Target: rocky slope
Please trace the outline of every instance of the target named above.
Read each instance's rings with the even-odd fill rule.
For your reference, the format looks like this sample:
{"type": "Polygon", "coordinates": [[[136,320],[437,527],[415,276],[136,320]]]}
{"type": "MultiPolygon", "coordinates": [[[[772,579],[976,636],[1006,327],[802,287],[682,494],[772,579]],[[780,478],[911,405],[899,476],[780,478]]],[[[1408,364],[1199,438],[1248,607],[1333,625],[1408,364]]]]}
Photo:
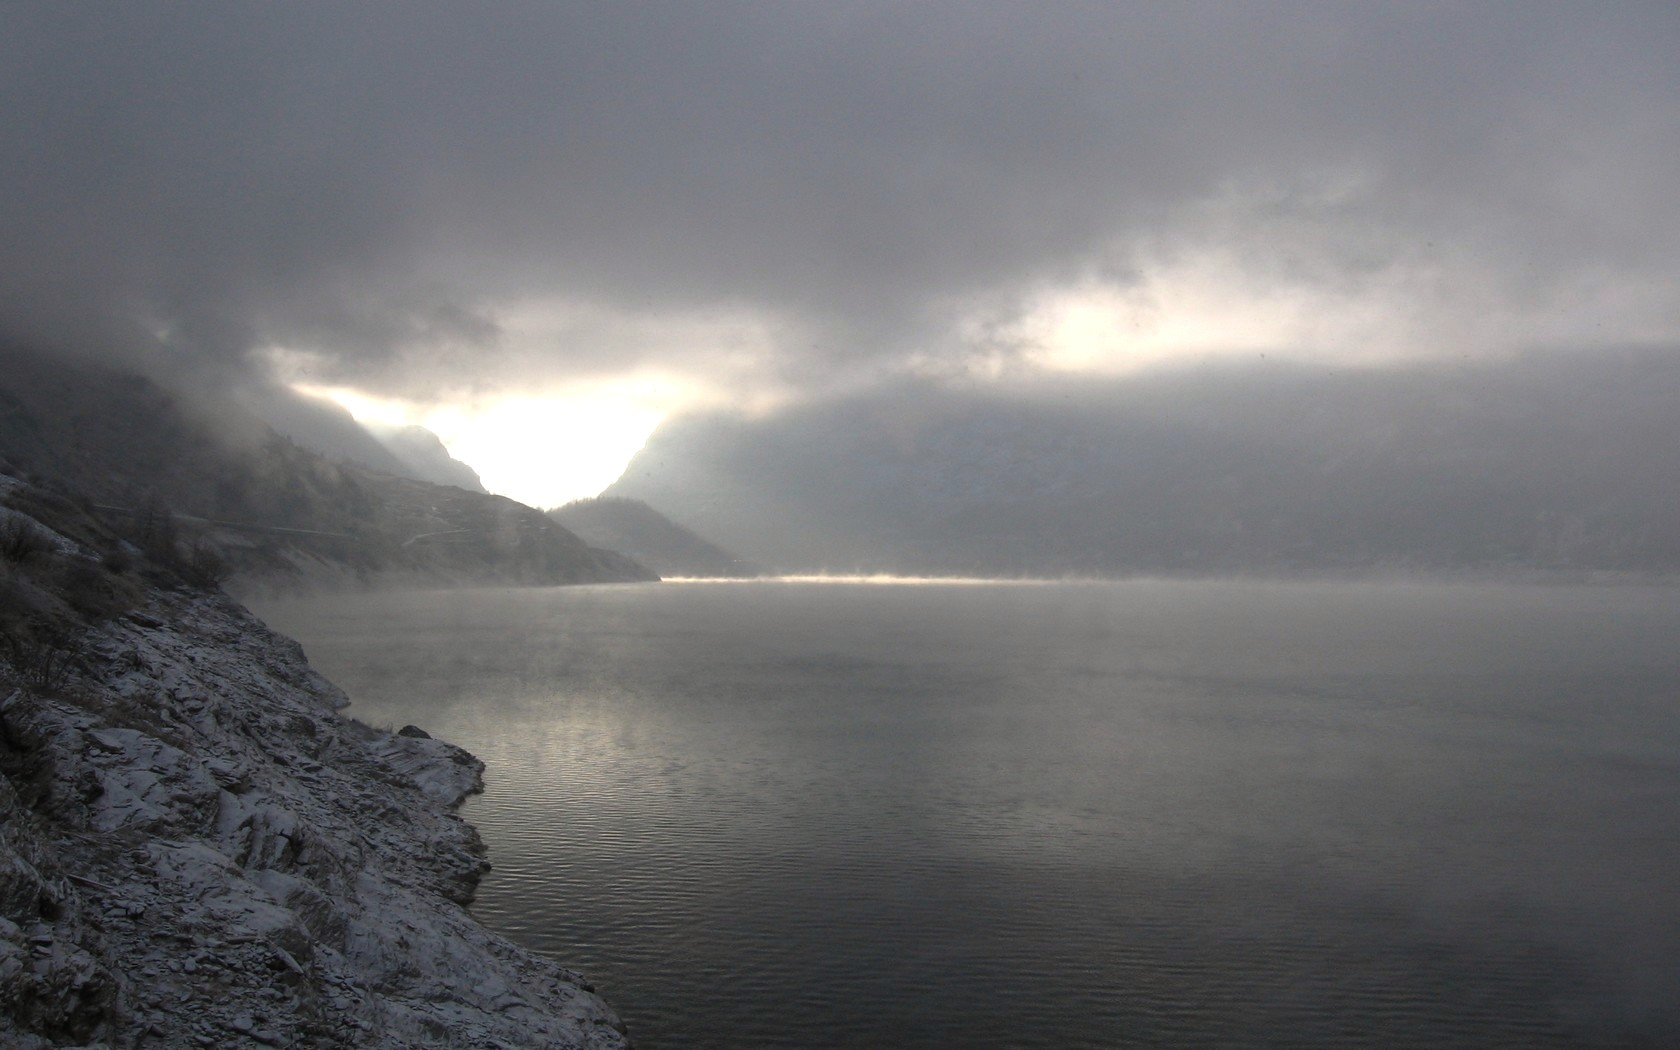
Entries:
{"type": "Polygon", "coordinates": [[[0,840],[0,1046],[27,1048],[94,1044],[118,1047],[626,1047],[619,1020],[576,975],[481,928],[464,908],[486,866],[478,836],[451,808],[478,785],[482,766],[467,753],[412,730],[379,732],[342,715],[345,696],[309,668],[299,645],[276,634],[223,595],[187,586],[75,508],[0,475],[0,840]]]}

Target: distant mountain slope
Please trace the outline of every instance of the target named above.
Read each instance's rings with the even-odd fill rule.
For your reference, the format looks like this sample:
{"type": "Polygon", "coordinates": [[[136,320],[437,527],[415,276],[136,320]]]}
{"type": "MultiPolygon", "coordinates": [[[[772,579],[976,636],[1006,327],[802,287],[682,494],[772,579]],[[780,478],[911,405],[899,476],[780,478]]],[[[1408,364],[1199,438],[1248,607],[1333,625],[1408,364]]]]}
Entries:
{"type": "Polygon", "coordinates": [[[475,470],[451,456],[435,433],[420,426],[392,427],[365,426],[335,402],[274,386],[244,389],[237,397],[238,403],[270,426],[309,450],[339,461],[346,461],[378,471],[443,485],[451,485],[481,493],[485,491],[475,470]]]}
{"type": "Polygon", "coordinates": [[[178,521],[173,527],[195,530],[229,557],[247,586],[324,585],[381,582],[446,583],[548,583],[648,579],[654,575],[624,556],[592,548],[539,511],[505,498],[444,487],[330,460],[296,445],[238,407],[191,402],[137,376],[13,352],[0,359],[0,456],[39,477],[57,478],[98,504],[147,515],[164,508],[222,525],[178,521]]]}
{"type": "Polygon", "coordinates": [[[591,544],[621,552],[664,576],[720,577],[749,577],[763,574],[760,569],[676,523],[639,500],[596,498],[576,501],[548,512],[550,516],[591,544]]]}
{"type": "Polygon", "coordinates": [[[1583,356],[1554,354],[1494,365],[1339,371],[1282,365],[1210,368],[1109,382],[1047,383],[1017,394],[910,384],[793,409],[755,422],[720,416],[679,420],[660,429],[605,495],[649,500],[725,544],[789,569],[1002,574],[1081,574],[1423,570],[1680,572],[1680,352],[1583,356]]]}
{"type": "Polygon", "coordinates": [[[284,387],[269,385],[241,389],[234,397],[234,403],[305,449],[336,461],[352,463],[375,471],[430,480],[413,474],[407,464],[341,406],[326,399],[305,395],[284,387]]]}
{"type": "Polygon", "coordinates": [[[421,426],[412,425],[398,428],[373,428],[370,432],[405,468],[409,476],[436,484],[453,486],[479,493],[486,491],[478,474],[467,464],[453,457],[435,433],[421,426]]]}

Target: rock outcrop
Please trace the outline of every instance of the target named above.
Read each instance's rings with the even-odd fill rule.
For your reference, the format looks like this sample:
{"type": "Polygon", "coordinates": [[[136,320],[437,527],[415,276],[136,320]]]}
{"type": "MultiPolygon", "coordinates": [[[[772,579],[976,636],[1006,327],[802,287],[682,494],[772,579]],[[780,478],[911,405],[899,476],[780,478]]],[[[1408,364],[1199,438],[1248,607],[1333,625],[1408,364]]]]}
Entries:
{"type": "Polygon", "coordinates": [[[0,672],[0,1045],[22,1048],[95,1044],[117,1047],[627,1047],[623,1025],[578,976],[483,929],[464,908],[487,865],[479,837],[452,809],[480,784],[481,765],[470,754],[418,732],[377,731],[343,715],[345,696],[309,668],[301,649],[225,597],[152,575],[131,586],[127,606],[96,617],[52,616],[49,580],[101,555],[37,518],[0,508],[14,533],[28,531],[18,559],[4,564],[12,630],[0,672]],[[25,626],[50,622],[67,631],[27,633],[25,626]]]}

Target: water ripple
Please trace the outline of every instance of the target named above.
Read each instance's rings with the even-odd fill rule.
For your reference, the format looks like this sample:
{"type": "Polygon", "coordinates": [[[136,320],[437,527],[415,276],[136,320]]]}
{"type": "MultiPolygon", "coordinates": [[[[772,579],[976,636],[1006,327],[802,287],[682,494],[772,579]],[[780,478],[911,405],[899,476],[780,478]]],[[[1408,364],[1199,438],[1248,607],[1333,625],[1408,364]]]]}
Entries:
{"type": "Polygon", "coordinates": [[[590,974],[649,1050],[714,1047],[1517,1046],[1679,1046],[1680,841],[1659,832],[1680,817],[1680,716],[1672,705],[1680,606],[1672,593],[1461,588],[1145,583],[862,587],[823,582],[435,595],[419,606],[387,595],[307,608],[285,621],[370,721],[416,722],[477,752],[491,768],[486,795],[467,804],[496,865],[473,909],[485,922],[590,974]]]}

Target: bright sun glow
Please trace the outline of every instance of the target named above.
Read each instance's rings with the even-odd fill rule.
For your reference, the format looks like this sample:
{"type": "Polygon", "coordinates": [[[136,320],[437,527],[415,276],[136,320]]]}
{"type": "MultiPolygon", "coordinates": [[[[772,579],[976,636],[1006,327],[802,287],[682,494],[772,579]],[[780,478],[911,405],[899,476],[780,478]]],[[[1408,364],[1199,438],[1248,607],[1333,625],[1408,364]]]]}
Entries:
{"type": "Polygon", "coordinates": [[[1153,268],[1135,284],[1115,285],[1093,282],[1050,289],[1040,295],[1012,333],[1026,348],[1029,362],[1051,371],[1120,374],[1159,363],[1282,352],[1336,359],[1345,363],[1398,349],[1384,334],[1403,326],[1390,307],[1401,296],[1385,294],[1393,289],[1368,289],[1369,294],[1341,296],[1249,274],[1234,260],[1212,253],[1153,268]]]}
{"type": "Polygon", "coordinates": [[[453,455],[475,467],[488,490],[540,507],[556,506],[571,500],[594,495],[615,481],[664,416],[660,411],[632,402],[583,395],[539,398],[512,397],[478,408],[443,407],[430,412],[421,423],[438,434],[453,455]]]}
{"type": "Polygon", "coordinates": [[[429,405],[372,397],[349,388],[293,384],[302,393],[335,401],[362,423],[395,426],[416,424],[435,432],[452,455],[477,471],[486,489],[537,507],[549,507],[595,495],[618,478],[629,461],[669,412],[659,404],[669,395],[659,382],[623,381],[537,396],[511,396],[451,404],[429,405]]]}

